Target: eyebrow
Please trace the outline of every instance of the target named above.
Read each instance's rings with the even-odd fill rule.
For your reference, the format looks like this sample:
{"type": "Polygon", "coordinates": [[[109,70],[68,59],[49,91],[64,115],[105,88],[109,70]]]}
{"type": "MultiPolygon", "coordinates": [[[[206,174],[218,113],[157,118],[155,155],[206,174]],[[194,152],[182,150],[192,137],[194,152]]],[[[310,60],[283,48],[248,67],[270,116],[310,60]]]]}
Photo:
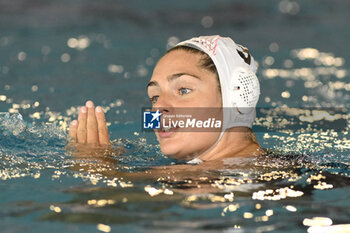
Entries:
{"type": "MultiPolygon", "coordinates": [[[[169,82],[173,81],[178,78],[182,76],[186,75],[196,78],[200,80],[201,79],[197,76],[192,74],[186,73],[177,73],[172,75],[171,75],[167,77],[167,79],[169,82]]],[[[158,82],[154,81],[150,81],[147,86],[147,88],[151,86],[159,86],[158,82]]]]}

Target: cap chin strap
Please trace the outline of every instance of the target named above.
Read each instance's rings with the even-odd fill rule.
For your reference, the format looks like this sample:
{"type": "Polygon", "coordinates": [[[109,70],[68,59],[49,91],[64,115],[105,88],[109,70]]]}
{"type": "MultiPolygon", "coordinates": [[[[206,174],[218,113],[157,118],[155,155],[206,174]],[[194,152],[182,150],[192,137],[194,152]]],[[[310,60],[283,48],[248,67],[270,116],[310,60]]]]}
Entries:
{"type": "Polygon", "coordinates": [[[221,132],[218,138],[215,143],[202,153],[200,155],[193,159],[187,162],[189,164],[199,164],[203,162],[200,158],[202,157],[213,148],[216,146],[223,136],[223,135],[225,131],[221,131],[221,132]]]}

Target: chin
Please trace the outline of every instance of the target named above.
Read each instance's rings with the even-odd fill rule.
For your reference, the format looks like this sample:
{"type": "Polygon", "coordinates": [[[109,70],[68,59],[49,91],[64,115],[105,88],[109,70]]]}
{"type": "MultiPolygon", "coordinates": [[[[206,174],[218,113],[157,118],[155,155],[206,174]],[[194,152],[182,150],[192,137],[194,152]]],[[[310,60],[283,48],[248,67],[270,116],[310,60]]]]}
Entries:
{"type": "Polygon", "coordinates": [[[161,152],[166,156],[174,159],[183,160],[188,160],[191,158],[187,158],[188,156],[189,155],[182,152],[181,152],[180,148],[174,145],[162,145],[161,143],[161,152]]]}
{"type": "Polygon", "coordinates": [[[157,138],[160,144],[160,148],[162,153],[166,156],[175,159],[188,161],[191,160],[200,154],[201,151],[205,151],[208,147],[214,143],[216,139],[216,134],[212,140],[207,136],[212,136],[211,132],[209,135],[205,133],[196,134],[192,133],[184,132],[185,133],[179,132],[172,137],[166,138],[161,138],[157,134],[157,138]]]}

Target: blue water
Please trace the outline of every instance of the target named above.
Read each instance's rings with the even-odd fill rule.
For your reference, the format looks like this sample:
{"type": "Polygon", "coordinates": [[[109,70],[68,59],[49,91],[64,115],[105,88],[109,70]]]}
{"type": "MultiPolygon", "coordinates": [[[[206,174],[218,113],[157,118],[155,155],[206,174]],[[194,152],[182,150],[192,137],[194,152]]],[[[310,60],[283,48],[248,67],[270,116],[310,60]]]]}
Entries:
{"type": "MultiPolygon", "coordinates": [[[[349,73],[350,48],[348,44],[350,33],[348,25],[350,2],[345,0],[330,1],[225,1],[179,1],[167,2],[158,0],[144,1],[46,1],[2,0],[0,4],[0,113],[0,232],[223,232],[321,232],[316,228],[320,223],[332,226],[322,229],[328,232],[345,223],[341,231],[349,230],[350,208],[349,152],[350,146],[348,113],[350,84],[349,73]],[[258,105],[271,110],[259,116],[256,121],[257,139],[263,147],[278,151],[277,155],[270,155],[259,158],[229,161],[225,170],[194,173],[191,177],[176,181],[165,180],[121,179],[110,172],[118,168],[126,172],[144,171],[151,167],[178,163],[161,154],[153,133],[141,132],[140,109],[150,104],[145,89],[155,64],[164,52],[176,42],[196,36],[212,34],[229,36],[239,43],[247,46],[259,64],[258,76],[260,80],[262,93],[258,105]],[[93,166],[90,172],[74,169],[75,165],[82,162],[74,159],[66,148],[67,124],[77,117],[77,108],[89,98],[105,109],[113,146],[127,148],[122,156],[113,158],[116,162],[112,167],[92,161],[82,161],[93,166]],[[330,107],[344,110],[339,117],[345,121],[340,128],[320,127],[320,120],[306,121],[308,107],[321,107],[323,112],[334,117],[330,107]],[[160,193],[152,196],[152,188],[160,193]]],[[[321,121],[332,126],[332,120],[326,118],[321,121]]]]}

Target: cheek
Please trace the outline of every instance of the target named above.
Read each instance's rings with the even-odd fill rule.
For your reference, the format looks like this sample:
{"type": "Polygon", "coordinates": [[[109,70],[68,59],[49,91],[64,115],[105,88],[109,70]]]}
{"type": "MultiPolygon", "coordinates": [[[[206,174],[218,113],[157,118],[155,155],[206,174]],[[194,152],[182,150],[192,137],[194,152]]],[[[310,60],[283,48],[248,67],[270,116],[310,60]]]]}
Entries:
{"type": "Polygon", "coordinates": [[[220,88],[217,86],[219,84],[216,84],[215,92],[214,97],[215,95],[215,102],[217,107],[222,107],[222,96],[220,88]]]}
{"type": "Polygon", "coordinates": [[[202,102],[205,102],[205,106],[212,107],[222,107],[222,99],[220,90],[218,90],[218,88],[209,87],[207,90],[202,93],[201,98],[202,102]]]}

